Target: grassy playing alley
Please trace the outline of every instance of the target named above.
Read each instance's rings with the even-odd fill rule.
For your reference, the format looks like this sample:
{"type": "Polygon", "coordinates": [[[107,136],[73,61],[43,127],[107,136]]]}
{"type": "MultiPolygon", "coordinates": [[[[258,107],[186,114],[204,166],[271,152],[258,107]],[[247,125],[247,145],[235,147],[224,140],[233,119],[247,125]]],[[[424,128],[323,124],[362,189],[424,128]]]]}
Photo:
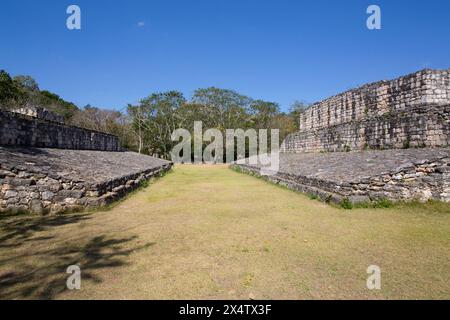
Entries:
{"type": "Polygon", "coordinates": [[[130,196],[110,210],[45,217],[30,215],[0,217],[0,299],[26,298],[37,299],[229,299],[403,299],[450,298],[450,205],[441,203],[403,205],[385,209],[363,209],[345,210],[310,199],[306,196],[233,171],[224,166],[178,166],[169,174],[130,196]],[[82,282],[81,290],[66,289],[67,266],[80,265],[82,282]],[[367,269],[371,264],[380,266],[382,279],[381,290],[367,290],[367,269]]]}

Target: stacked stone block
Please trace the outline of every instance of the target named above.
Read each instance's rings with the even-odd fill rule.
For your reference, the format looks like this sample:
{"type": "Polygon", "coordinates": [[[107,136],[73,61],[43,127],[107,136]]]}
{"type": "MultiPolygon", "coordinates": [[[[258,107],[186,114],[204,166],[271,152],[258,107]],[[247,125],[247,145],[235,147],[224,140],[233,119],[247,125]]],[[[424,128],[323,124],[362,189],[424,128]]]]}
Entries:
{"type": "Polygon", "coordinates": [[[51,148],[81,150],[119,151],[120,147],[119,142],[117,137],[109,134],[67,125],[54,120],[48,120],[50,112],[32,114],[32,113],[23,114],[21,113],[4,111],[0,110],[0,145],[7,146],[20,146],[44,148],[51,148]],[[39,118],[39,116],[44,116],[44,118],[39,118]]]}
{"type": "Polygon", "coordinates": [[[29,116],[35,118],[37,118],[53,122],[63,123],[65,122],[64,117],[41,107],[31,106],[25,106],[27,107],[17,108],[19,109],[14,109],[13,112],[29,116]]]}
{"type": "MultiPolygon", "coordinates": [[[[342,153],[336,154],[335,161],[341,159],[333,169],[323,169],[329,171],[329,176],[322,177],[311,174],[306,174],[307,170],[297,170],[298,166],[308,167],[314,159],[302,157],[302,154],[296,154],[294,158],[281,154],[280,159],[282,167],[277,173],[263,177],[270,181],[307,194],[314,195],[327,202],[340,203],[346,199],[353,203],[363,203],[388,199],[394,201],[409,201],[414,200],[427,201],[432,199],[450,203],[450,149],[438,149],[435,156],[431,149],[427,149],[424,157],[420,157],[420,150],[411,150],[412,161],[403,163],[397,167],[388,169],[381,162],[376,165],[381,168],[365,176],[358,175],[353,172],[348,172],[348,176],[339,178],[337,172],[342,171],[341,167],[348,162],[355,162],[355,168],[360,165],[361,157],[356,153],[342,153]],[[293,159],[298,163],[292,163],[293,159]]],[[[232,165],[245,172],[260,176],[260,167],[247,164],[232,165]]],[[[390,161],[397,154],[385,151],[371,151],[384,154],[379,157],[390,161]]],[[[326,155],[318,155],[315,157],[323,157],[326,155]]],[[[323,159],[315,159],[319,162],[323,159]]]]}
{"type": "Polygon", "coordinates": [[[282,148],[286,152],[309,152],[361,150],[367,148],[382,149],[412,147],[445,147],[450,145],[449,139],[450,69],[446,70],[425,70],[390,81],[382,81],[366,85],[329,98],[313,105],[302,113],[300,117],[300,131],[295,134],[288,136],[282,148]]]}
{"type": "Polygon", "coordinates": [[[40,214],[55,213],[93,208],[106,205],[122,197],[139,186],[145,181],[170,169],[172,162],[121,150],[117,136],[63,124],[63,119],[47,110],[27,107],[10,112],[0,110],[0,212],[32,212],[40,214]]]}
{"type": "MultiPolygon", "coordinates": [[[[347,200],[354,203],[387,199],[395,201],[406,201],[415,200],[425,201],[433,199],[450,203],[450,70],[424,70],[392,80],[372,83],[334,96],[313,105],[300,115],[300,132],[289,135],[282,144],[279,170],[264,178],[270,181],[287,186],[289,188],[317,196],[324,200],[338,203],[347,200]]],[[[261,166],[246,164],[234,164],[233,166],[251,174],[260,175],[261,166]]]]}

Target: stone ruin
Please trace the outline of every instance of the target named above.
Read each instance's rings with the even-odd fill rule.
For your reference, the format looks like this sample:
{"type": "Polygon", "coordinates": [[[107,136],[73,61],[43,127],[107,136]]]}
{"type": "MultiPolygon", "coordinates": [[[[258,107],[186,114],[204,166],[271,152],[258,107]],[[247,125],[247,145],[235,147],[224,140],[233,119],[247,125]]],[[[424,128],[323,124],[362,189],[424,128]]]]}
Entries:
{"type": "MultiPolygon", "coordinates": [[[[302,113],[299,120],[300,126],[299,132],[288,136],[282,144],[280,158],[280,169],[267,179],[325,200],[337,203],[347,200],[353,203],[376,201],[387,199],[395,201],[406,201],[415,200],[426,201],[432,199],[450,202],[450,69],[445,70],[423,70],[397,79],[372,83],[337,95],[314,104],[302,113]]],[[[233,164],[242,171],[259,174],[260,165],[247,164],[233,164]]]]}
{"type": "Polygon", "coordinates": [[[71,149],[78,150],[121,151],[117,137],[109,134],[67,125],[62,117],[42,108],[24,108],[18,109],[13,112],[3,111],[0,108],[0,146],[18,146],[44,148],[71,149]]]}
{"type": "Polygon", "coordinates": [[[450,70],[425,70],[390,81],[382,81],[365,85],[359,88],[342,93],[314,104],[302,113],[299,120],[301,131],[288,137],[285,141],[283,148],[284,152],[317,152],[324,151],[328,152],[370,149],[395,149],[421,147],[445,147],[450,146],[450,77],[450,70]]]}
{"type": "Polygon", "coordinates": [[[44,108],[35,106],[25,106],[27,107],[23,107],[15,109],[14,112],[17,113],[29,116],[35,118],[47,120],[53,122],[57,122],[62,124],[66,123],[64,117],[60,115],[50,111],[44,108]]]}
{"type": "MultiPolygon", "coordinates": [[[[426,200],[432,199],[450,202],[450,70],[425,70],[393,80],[376,82],[335,96],[313,105],[300,115],[300,131],[287,137],[281,149],[279,170],[266,178],[271,181],[331,202],[339,203],[346,200],[354,203],[375,201],[386,199],[395,201],[426,200]]],[[[33,212],[43,214],[95,208],[109,204],[135,189],[148,179],[172,168],[171,162],[122,150],[116,136],[66,125],[61,117],[39,108],[23,108],[14,112],[0,110],[0,212],[33,212]]],[[[259,175],[261,166],[246,164],[232,164],[241,171],[259,175]]]]}
{"type": "Polygon", "coordinates": [[[0,111],[0,212],[31,212],[39,214],[55,213],[96,208],[107,205],[139,187],[144,181],[168,171],[172,166],[172,162],[123,150],[116,136],[87,129],[66,125],[63,118],[45,109],[33,107],[9,111],[0,111]]]}

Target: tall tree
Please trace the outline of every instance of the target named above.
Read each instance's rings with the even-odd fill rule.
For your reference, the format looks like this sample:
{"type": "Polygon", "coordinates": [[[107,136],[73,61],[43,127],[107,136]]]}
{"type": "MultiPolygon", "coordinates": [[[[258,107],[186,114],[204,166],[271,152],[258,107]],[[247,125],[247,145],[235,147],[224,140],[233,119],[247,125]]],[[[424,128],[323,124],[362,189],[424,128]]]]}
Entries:
{"type": "Polygon", "coordinates": [[[13,78],[13,80],[18,86],[23,88],[24,89],[32,91],[39,91],[39,87],[38,84],[35,79],[34,80],[31,76],[23,75],[18,75],[13,78]]]}
{"type": "Polygon", "coordinates": [[[0,70],[0,108],[4,109],[8,109],[17,106],[22,98],[21,92],[18,90],[9,74],[5,70],[0,70]]]}
{"type": "Polygon", "coordinates": [[[260,100],[256,100],[251,103],[251,111],[252,117],[253,127],[257,129],[267,129],[271,128],[272,120],[279,112],[279,106],[277,103],[260,100]]]}
{"type": "Polygon", "coordinates": [[[304,112],[305,112],[307,108],[309,108],[310,105],[304,102],[299,101],[297,100],[291,105],[289,114],[293,121],[295,122],[296,126],[296,130],[299,130],[300,120],[300,115],[304,112]]]}
{"type": "Polygon", "coordinates": [[[248,120],[248,113],[252,99],[248,97],[231,90],[215,88],[214,86],[209,88],[196,90],[192,98],[193,103],[205,106],[210,110],[212,119],[215,119],[216,125],[219,130],[242,128],[244,123],[247,127],[246,121],[248,120]]]}
{"type": "Polygon", "coordinates": [[[171,141],[172,132],[178,128],[181,121],[178,110],[187,102],[182,93],[175,91],[153,94],[142,100],[138,106],[129,106],[128,111],[132,119],[132,124],[135,133],[139,141],[139,147],[140,153],[144,147],[147,153],[157,155],[168,159],[171,150],[175,143],[171,141]]]}

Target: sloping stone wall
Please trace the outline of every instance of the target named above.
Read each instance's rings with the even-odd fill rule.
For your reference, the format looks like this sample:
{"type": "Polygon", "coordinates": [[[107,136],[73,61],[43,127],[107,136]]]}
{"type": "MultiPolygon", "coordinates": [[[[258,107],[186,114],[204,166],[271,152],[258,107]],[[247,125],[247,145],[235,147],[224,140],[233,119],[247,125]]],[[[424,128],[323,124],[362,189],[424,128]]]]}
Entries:
{"type": "Polygon", "coordinates": [[[108,134],[71,126],[56,122],[28,115],[5,111],[0,111],[0,145],[7,146],[21,146],[45,148],[51,148],[84,150],[120,151],[120,147],[118,139],[116,136],[108,134]]]}
{"type": "MultiPolygon", "coordinates": [[[[396,201],[409,201],[413,200],[426,201],[432,199],[446,202],[450,202],[450,149],[441,149],[418,149],[336,153],[313,154],[303,153],[292,154],[286,153],[280,155],[280,169],[271,176],[264,176],[267,180],[307,194],[318,196],[323,200],[338,203],[346,199],[354,203],[375,201],[385,199],[396,201]]],[[[256,175],[260,175],[260,166],[245,164],[233,164],[232,167],[238,168],[242,171],[256,175]]]]}
{"type": "Polygon", "coordinates": [[[389,81],[382,81],[365,85],[359,88],[342,93],[315,104],[303,112],[300,118],[300,132],[288,136],[281,150],[289,152],[348,151],[348,149],[379,148],[399,148],[411,146],[449,146],[450,69],[447,70],[425,70],[389,81]]]}
{"type": "Polygon", "coordinates": [[[45,109],[25,107],[14,112],[0,111],[0,212],[31,212],[39,214],[56,213],[100,207],[119,199],[140,186],[150,178],[169,170],[172,166],[171,162],[153,157],[121,150],[117,136],[76,127],[65,125],[62,118],[45,109]]]}
{"type": "MultiPolygon", "coordinates": [[[[359,88],[345,92],[313,105],[300,115],[300,132],[289,135],[282,144],[280,156],[280,169],[265,179],[299,191],[317,196],[324,200],[338,203],[345,200],[356,203],[375,201],[387,198],[396,201],[406,201],[415,200],[426,201],[431,199],[450,202],[450,138],[450,69],[446,70],[425,70],[389,81],[382,81],[365,85],[359,88]]],[[[231,166],[242,171],[260,176],[260,167],[248,164],[236,163],[231,166]]]]}
{"type": "Polygon", "coordinates": [[[38,214],[50,213],[55,214],[67,211],[90,209],[105,206],[118,199],[140,186],[145,181],[169,170],[172,166],[171,162],[131,152],[117,152],[70,150],[0,147],[0,212],[32,212],[38,214]]]}

